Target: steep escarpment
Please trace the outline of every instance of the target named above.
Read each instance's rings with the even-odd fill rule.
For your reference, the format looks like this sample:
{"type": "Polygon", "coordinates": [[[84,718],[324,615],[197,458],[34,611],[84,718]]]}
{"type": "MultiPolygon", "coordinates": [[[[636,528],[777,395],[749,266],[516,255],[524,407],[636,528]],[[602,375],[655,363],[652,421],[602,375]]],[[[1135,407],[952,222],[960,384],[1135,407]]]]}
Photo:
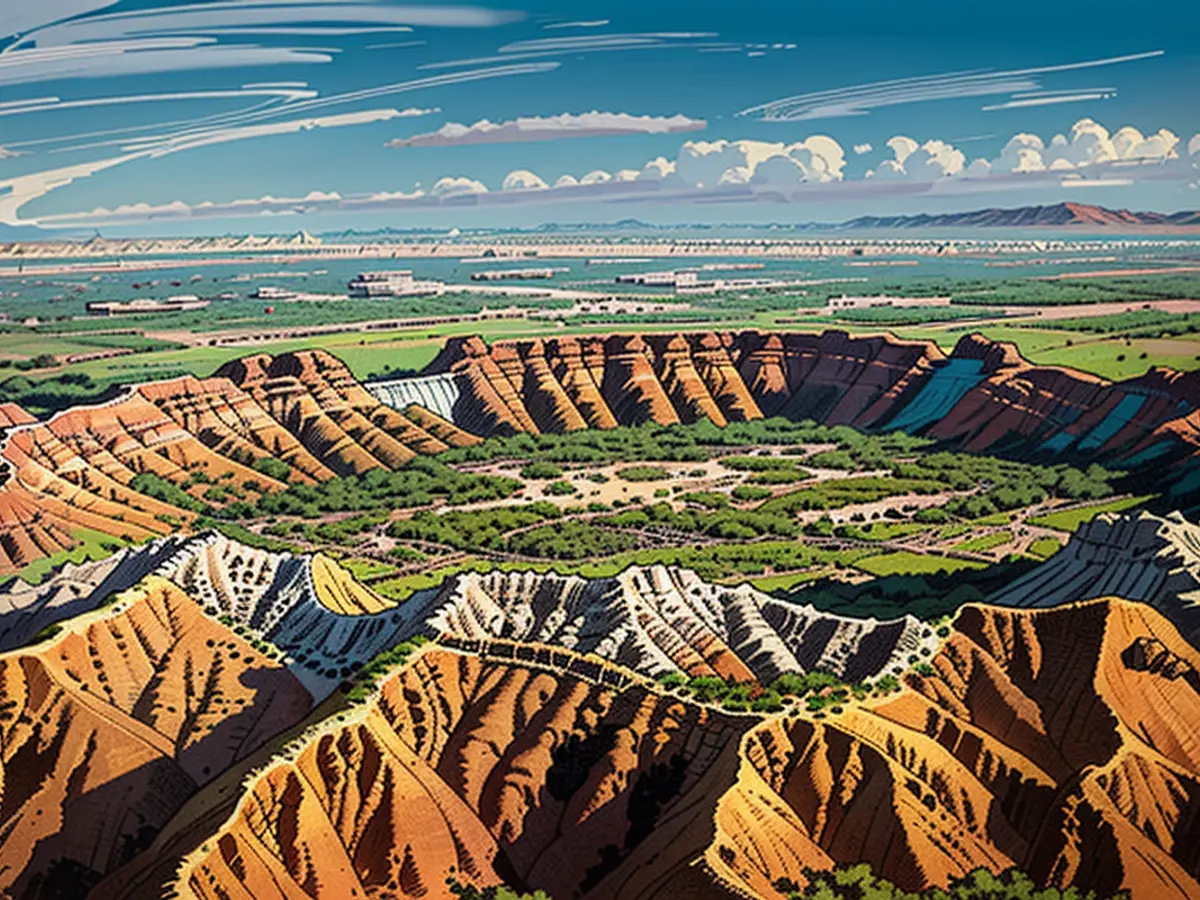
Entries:
{"type": "Polygon", "coordinates": [[[213,777],[307,713],[312,701],[308,691],[283,667],[204,614],[179,588],[153,575],[102,610],[62,623],[52,637],[26,649],[0,654],[0,860],[0,892],[13,897],[59,896],[66,889],[74,896],[143,849],[183,802],[213,777]]]}
{"type": "Polygon", "coordinates": [[[1015,345],[964,335],[948,358],[935,344],[828,331],[820,334],[751,332],[608,336],[487,344],[479,338],[452,339],[410,390],[401,379],[372,387],[378,396],[413,396],[435,382],[454,384],[449,418],[473,433],[557,432],[654,422],[665,425],[706,419],[719,426],[764,415],[920,433],[970,451],[1110,460],[1136,465],[1157,455],[1193,456],[1200,447],[1200,428],[1187,419],[1200,401],[1200,378],[1157,368],[1136,379],[1115,383],[1071,369],[1034,365],[1023,359],[1015,345]]]}
{"type": "Polygon", "coordinates": [[[691,865],[713,838],[712,805],[736,775],[738,741],[754,719],[729,717],[660,694],[650,686],[630,682],[622,691],[573,670],[577,658],[560,650],[544,664],[512,663],[430,648],[382,684],[368,707],[318,729],[288,758],[258,774],[218,832],[192,837],[198,849],[186,857],[171,887],[182,897],[238,897],[345,896],[448,897],[447,875],[483,886],[503,881],[538,886],[554,897],[678,897],[680,886],[700,887],[708,897],[727,894],[691,865]]]}
{"type": "Polygon", "coordinates": [[[1186,641],[1200,649],[1200,528],[1175,512],[1164,518],[1145,512],[1122,514],[1103,514],[1080,526],[1065,546],[1051,558],[989,598],[989,602],[1003,606],[1047,608],[1074,601],[1109,596],[1116,596],[1149,604],[1171,621],[1186,641]]]}
{"type": "Polygon", "coordinates": [[[1042,612],[964,607],[951,636],[926,673],[909,675],[910,690],[891,700],[822,720],[772,720],[749,735],[738,785],[721,800],[717,846],[707,857],[714,870],[760,894],[779,876],[802,881],[805,865],[867,861],[882,875],[912,890],[940,883],[981,866],[997,871],[1016,864],[1042,883],[1094,889],[1104,896],[1124,889],[1137,900],[1194,897],[1200,890],[1197,855],[1200,737],[1200,658],[1161,615],[1143,604],[1103,599],[1042,612]]]}

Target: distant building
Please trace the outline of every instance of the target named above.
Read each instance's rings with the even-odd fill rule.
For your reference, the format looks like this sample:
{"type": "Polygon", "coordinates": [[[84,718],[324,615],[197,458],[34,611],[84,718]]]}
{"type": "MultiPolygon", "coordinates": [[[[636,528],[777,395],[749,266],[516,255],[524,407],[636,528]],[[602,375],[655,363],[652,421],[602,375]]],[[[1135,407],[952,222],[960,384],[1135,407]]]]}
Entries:
{"type": "Polygon", "coordinates": [[[887,307],[896,308],[929,307],[945,307],[951,304],[951,297],[897,297],[881,295],[873,296],[851,296],[843,295],[839,297],[831,297],[826,308],[826,312],[831,313],[844,310],[856,310],[887,307]]]}
{"type": "Polygon", "coordinates": [[[473,273],[470,278],[474,281],[530,280],[546,280],[553,279],[556,275],[569,272],[569,268],[557,267],[545,267],[543,268],[535,268],[485,271],[473,273]]]}
{"type": "Polygon", "coordinates": [[[406,297],[439,296],[445,292],[445,284],[437,281],[416,281],[411,270],[395,270],[391,271],[362,272],[347,285],[351,297],[372,299],[406,297]]]}
{"type": "Polygon", "coordinates": [[[297,299],[299,293],[287,289],[270,286],[259,286],[253,294],[253,299],[273,301],[285,301],[297,299]]]}
{"type": "Polygon", "coordinates": [[[175,313],[206,309],[210,302],[193,295],[183,295],[161,300],[141,298],[123,302],[117,301],[94,301],[86,303],[86,309],[89,315],[102,316],[112,316],[163,313],[175,313]]]}

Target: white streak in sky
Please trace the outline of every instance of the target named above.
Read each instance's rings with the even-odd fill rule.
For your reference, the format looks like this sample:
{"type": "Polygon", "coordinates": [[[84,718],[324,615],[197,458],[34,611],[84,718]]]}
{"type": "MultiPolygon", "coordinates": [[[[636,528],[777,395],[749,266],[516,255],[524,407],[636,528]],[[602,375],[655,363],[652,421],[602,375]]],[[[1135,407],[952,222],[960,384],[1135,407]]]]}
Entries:
{"type": "Polygon", "coordinates": [[[877,82],[797,95],[742,110],[736,115],[779,122],[861,115],[875,108],[942,99],[952,99],[1036,91],[1042,88],[1038,75],[1100,67],[1147,59],[1163,55],[1164,51],[1155,51],[1072,63],[1005,71],[966,71],[877,82]]]}
{"type": "Polygon", "coordinates": [[[982,106],[981,111],[992,111],[1031,107],[1036,107],[1077,102],[1109,99],[1115,94],[1109,93],[1078,93],[1071,94],[1037,97],[1028,97],[1024,99],[1014,99],[1001,103],[982,106]]]}
{"type": "Polygon", "coordinates": [[[571,29],[579,28],[577,29],[604,27],[610,24],[610,20],[606,19],[598,19],[600,20],[578,21],[564,22],[547,24],[542,27],[546,30],[571,29]]]}

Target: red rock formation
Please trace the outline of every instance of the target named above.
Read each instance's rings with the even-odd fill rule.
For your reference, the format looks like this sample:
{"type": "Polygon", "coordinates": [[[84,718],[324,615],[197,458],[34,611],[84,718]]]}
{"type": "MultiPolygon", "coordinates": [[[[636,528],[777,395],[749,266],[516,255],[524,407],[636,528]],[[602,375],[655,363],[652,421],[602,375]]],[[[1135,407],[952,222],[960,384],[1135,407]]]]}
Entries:
{"type": "Polygon", "coordinates": [[[559,381],[572,404],[591,428],[609,429],[617,427],[618,423],[604,400],[600,390],[601,380],[597,380],[592,371],[584,362],[582,346],[577,338],[562,338],[548,343],[553,376],[559,381]]]}
{"type": "Polygon", "coordinates": [[[887,878],[912,890],[945,882],[981,866],[997,871],[1015,864],[1041,882],[1096,890],[1102,896],[1128,889],[1136,900],[1197,896],[1195,845],[1200,833],[1193,799],[1200,790],[1200,656],[1152,608],[1123,601],[1097,601],[1040,612],[966,606],[928,676],[912,675],[912,692],[820,721],[773,722],[751,733],[739,785],[718,806],[719,837],[733,852],[709,854],[709,864],[729,878],[758,891],[781,876],[803,882],[804,866],[866,862],[887,878]]]}
{"type": "MultiPolygon", "coordinates": [[[[448,897],[447,875],[482,886],[505,880],[542,886],[551,896],[574,897],[580,889],[611,897],[669,897],[668,885],[699,882],[704,896],[725,896],[723,889],[689,869],[713,837],[712,817],[703,813],[734,780],[739,738],[752,721],[717,715],[637,685],[621,692],[549,667],[487,661],[431,648],[383,683],[378,699],[341,722],[330,722],[291,758],[268,768],[249,784],[247,796],[213,832],[200,829],[176,847],[194,846],[172,887],[183,896],[245,898],[372,895],[448,897]]],[[[157,887],[147,885],[128,895],[116,876],[98,891],[102,897],[157,896],[157,887]]],[[[155,871],[172,872],[172,861],[164,858],[155,871]]],[[[583,659],[555,650],[559,662],[583,659]]]]}
{"type": "Polygon", "coordinates": [[[544,345],[540,340],[520,344],[517,349],[518,354],[515,360],[511,357],[508,365],[510,382],[518,386],[525,405],[540,431],[556,433],[584,430],[589,427],[589,423],[572,401],[567,391],[555,376],[547,359],[544,345]],[[514,360],[517,367],[515,373],[511,370],[514,360]]]}
{"type": "Polygon", "coordinates": [[[115,606],[64,624],[59,635],[41,644],[0,656],[0,774],[4,788],[0,816],[0,892],[13,896],[41,896],[39,886],[49,880],[87,886],[140,850],[197,788],[307,712],[312,698],[291,674],[203,613],[175,586],[153,577],[140,588],[120,596],[115,606]]]}
{"type": "Polygon", "coordinates": [[[708,333],[692,339],[692,352],[696,370],[726,418],[731,421],[746,421],[763,417],[762,413],[754,399],[751,391],[741,377],[729,352],[733,336],[708,333]]]}
{"type": "Polygon", "coordinates": [[[649,337],[648,342],[653,349],[658,377],[675,413],[682,422],[690,424],[706,418],[719,427],[725,427],[729,422],[697,371],[692,355],[692,347],[683,335],[649,337]]]}

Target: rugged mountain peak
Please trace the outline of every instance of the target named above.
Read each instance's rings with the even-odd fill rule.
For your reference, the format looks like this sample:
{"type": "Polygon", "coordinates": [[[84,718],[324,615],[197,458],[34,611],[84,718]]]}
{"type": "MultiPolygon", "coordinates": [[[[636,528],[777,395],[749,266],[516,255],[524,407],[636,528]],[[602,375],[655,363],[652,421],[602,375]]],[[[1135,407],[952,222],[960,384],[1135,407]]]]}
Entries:
{"type": "Polygon", "coordinates": [[[1029,367],[1029,363],[1022,357],[1016,344],[1009,342],[999,342],[993,341],[978,333],[970,333],[960,338],[951,354],[951,359],[974,359],[983,361],[985,373],[991,374],[1003,370],[1029,367]]]}
{"type": "Polygon", "coordinates": [[[1080,526],[1062,550],[988,600],[1000,606],[1044,608],[1097,597],[1116,596],[1150,605],[1172,621],[1185,639],[1200,648],[1200,527],[1174,511],[1165,518],[1146,512],[1119,514],[1105,513],[1080,526]]]}
{"type": "Polygon", "coordinates": [[[907,657],[937,643],[913,617],[884,622],[843,618],[772,599],[747,585],[728,587],[706,583],[691,570],[661,566],[631,567],[615,577],[588,581],[575,576],[521,572],[466,573],[446,583],[441,589],[409,599],[400,610],[430,633],[449,633],[472,639],[501,638],[542,643],[595,655],[653,678],[672,673],[768,683],[783,674],[822,670],[856,682],[905,665],[907,657]]]}

